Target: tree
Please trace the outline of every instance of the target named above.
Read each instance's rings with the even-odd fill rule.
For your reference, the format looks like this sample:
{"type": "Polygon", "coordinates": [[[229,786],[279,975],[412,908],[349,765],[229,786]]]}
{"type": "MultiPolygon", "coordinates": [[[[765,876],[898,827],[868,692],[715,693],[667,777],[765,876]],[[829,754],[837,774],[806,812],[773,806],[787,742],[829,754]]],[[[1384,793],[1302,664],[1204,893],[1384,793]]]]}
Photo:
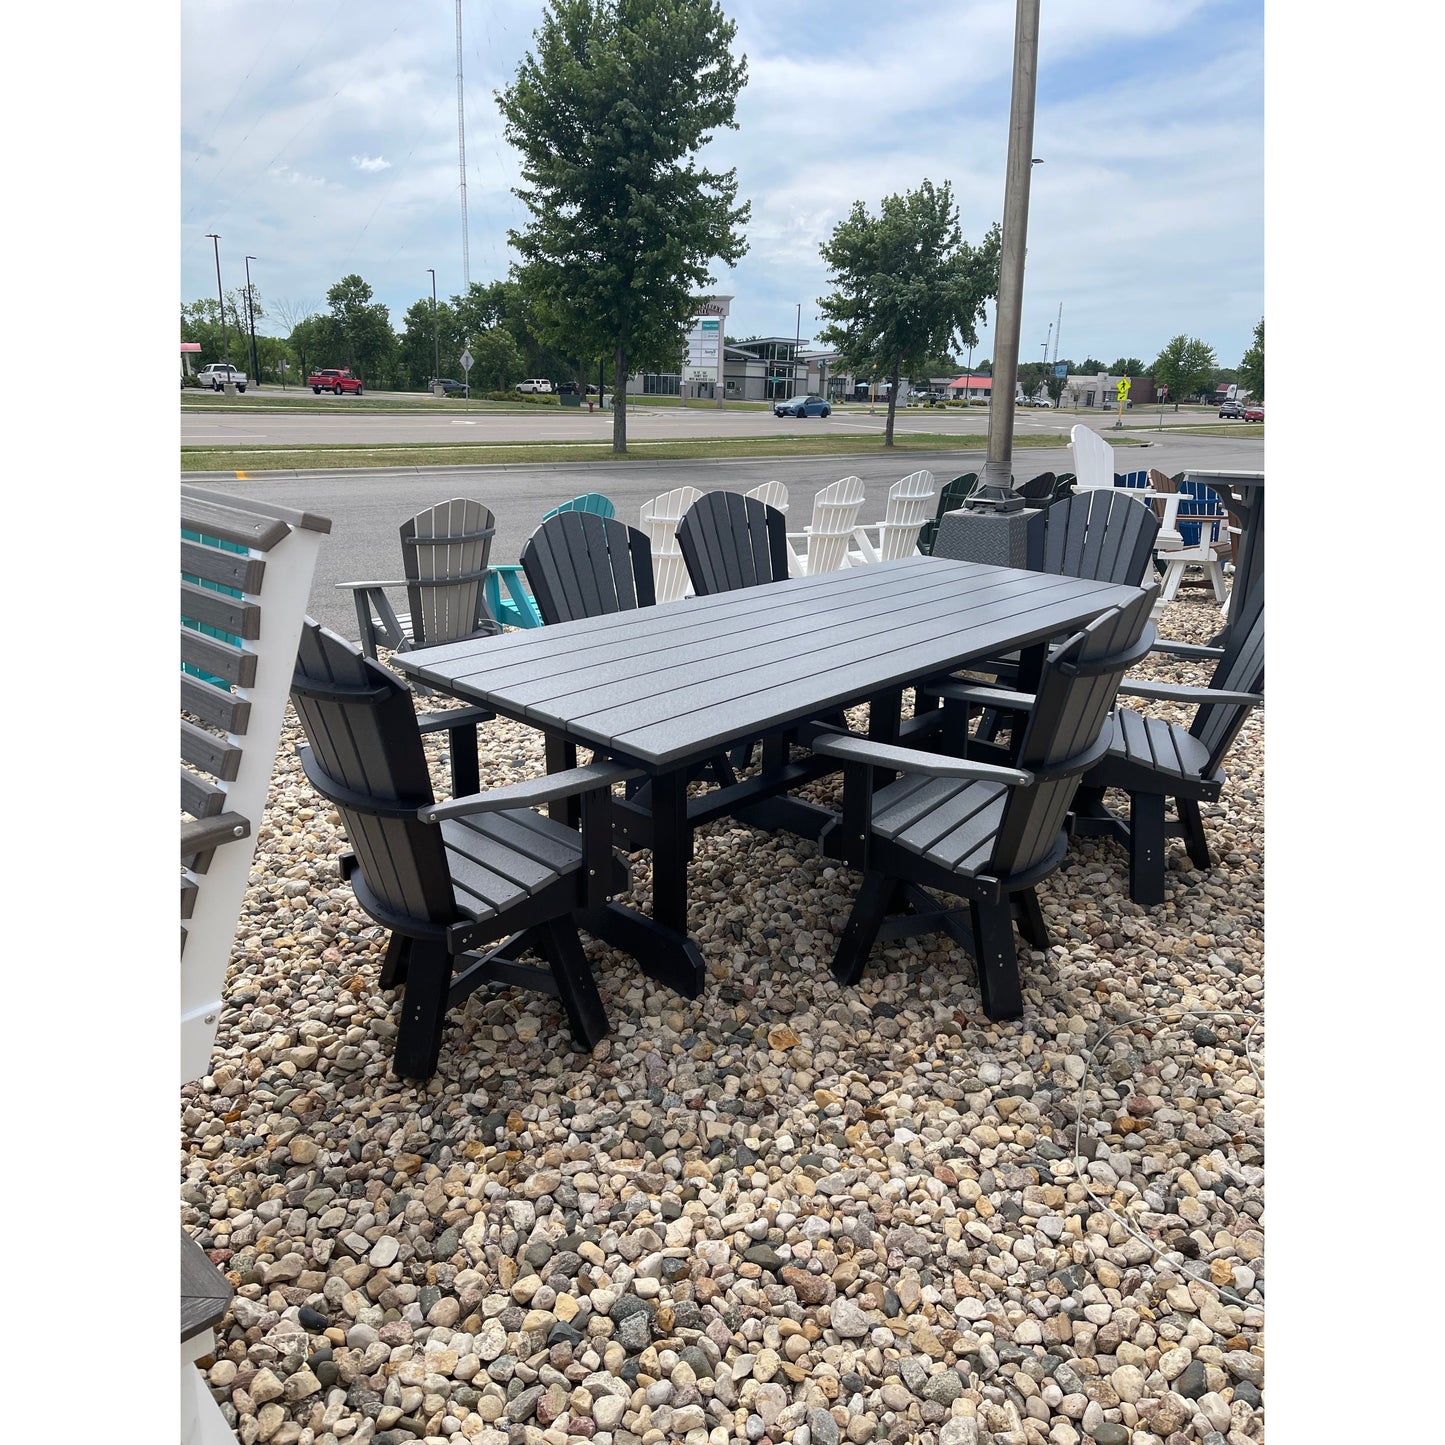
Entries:
{"type": "Polygon", "coordinates": [[[1207,384],[1217,363],[1214,350],[1200,339],[1178,334],[1163,348],[1151,369],[1151,374],[1156,384],[1164,384],[1177,412],[1180,398],[1194,393],[1207,384]]]}
{"type": "Polygon", "coordinates": [[[918,190],[884,198],[875,218],[860,200],[819,249],[835,291],[818,301],[820,314],[832,324],[821,332],[820,341],[837,347],[847,368],[860,375],[881,372],[890,382],[884,445],[891,448],[900,377],[905,371],[916,376],[928,357],[977,345],[976,322],[984,316],[984,302],[998,290],[1000,229],[995,223],[977,249],[963,240],[949,181],[936,188],[927,178],[918,190]]]}
{"type": "Polygon", "coordinates": [[[1143,361],[1134,357],[1121,357],[1116,359],[1112,366],[1106,369],[1112,375],[1134,378],[1145,374],[1145,367],[1143,361]]]}
{"type": "Polygon", "coordinates": [[[532,215],[524,231],[508,233],[523,262],[516,275],[535,307],[542,335],[567,340],[578,358],[611,355],[614,381],[613,451],[626,453],[626,380],[635,367],[672,370],[678,366],[695,291],[712,285],[711,260],[733,265],[748,249],[741,229],[751,215],[748,203],[738,205],[736,172],[700,168],[694,159],[717,127],[735,128],[735,99],[746,79],[746,59],[729,51],[736,30],[715,0],[552,0],[512,83],[497,94],[508,140],[521,152],[524,186],[514,191],[532,215]]]}
{"type": "Polygon", "coordinates": [[[1099,373],[1109,371],[1101,359],[1090,356],[1079,362],[1076,375],[1095,376],[1099,373]]]}
{"type": "Polygon", "coordinates": [[[340,342],[345,358],[345,365],[364,378],[369,371],[379,369],[395,350],[396,338],[391,328],[388,308],[382,303],[372,303],[372,289],[358,274],[344,276],[327,291],[327,300],[335,330],[332,337],[340,342]]]}
{"type": "Polygon", "coordinates": [[[1251,400],[1260,401],[1264,399],[1265,374],[1264,361],[1264,318],[1261,318],[1254,331],[1252,346],[1245,353],[1239,365],[1239,381],[1249,393],[1251,400]]]}
{"type": "Polygon", "coordinates": [[[1049,364],[1042,362],[1019,362],[1017,368],[1017,384],[1026,397],[1032,398],[1045,388],[1052,375],[1052,369],[1049,364]]]}

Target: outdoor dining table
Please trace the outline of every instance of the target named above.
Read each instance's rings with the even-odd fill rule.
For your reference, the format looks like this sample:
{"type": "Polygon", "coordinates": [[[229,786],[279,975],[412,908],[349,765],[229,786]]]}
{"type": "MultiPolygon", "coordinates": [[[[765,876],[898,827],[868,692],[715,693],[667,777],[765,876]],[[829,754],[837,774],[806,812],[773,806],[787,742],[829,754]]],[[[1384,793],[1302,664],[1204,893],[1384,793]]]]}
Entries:
{"type": "Polygon", "coordinates": [[[619,829],[631,848],[651,848],[653,873],[652,913],[642,924],[610,914],[583,920],[589,930],[631,953],[651,976],[694,998],[704,984],[702,957],[687,936],[687,871],[695,828],[720,815],[818,838],[836,815],[783,793],[838,766],[822,757],[793,761],[781,739],[788,728],[869,701],[871,737],[897,740],[903,689],[987,657],[1022,649],[1025,680],[1049,641],[1138,596],[1136,588],[1010,568],[917,556],[394,655],[391,665],[435,690],[482,705],[545,734],[549,771],[568,764],[566,753],[581,744],[646,773],[647,800],[614,800],[619,829]],[[761,773],[690,799],[687,786],[703,765],[738,742],[766,738],[761,773]]]}

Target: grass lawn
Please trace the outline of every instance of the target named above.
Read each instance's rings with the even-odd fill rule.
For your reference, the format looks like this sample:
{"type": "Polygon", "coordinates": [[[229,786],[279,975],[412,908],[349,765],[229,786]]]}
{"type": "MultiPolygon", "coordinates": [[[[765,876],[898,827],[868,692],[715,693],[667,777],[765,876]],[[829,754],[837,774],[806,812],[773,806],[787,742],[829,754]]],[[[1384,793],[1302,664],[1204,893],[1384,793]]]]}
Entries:
{"type": "MultiPolygon", "coordinates": [[[[268,447],[182,447],[181,471],[189,472],[446,466],[593,461],[681,460],[816,455],[875,454],[884,450],[880,436],[826,436],[816,435],[630,442],[626,456],[616,457],[609,441],[565,443],[474,442],[441,446],[431,445],[268,447]]],[[[986,435],[920,434],[896,438],[893,452],[986,451],[986,435]]],[[[1014,437],[1015,451],[1066,446],[1069,438],[1063,434],[1029,434],[1014,437]]],[[[1144,445],[1138,440],[1121,438],[1115,446],[1144,445]]]]}
{"type": "MultiPolygon", "coordinates": [[[[1224,423],[1180,424],[1166,426],[1163,430],[1171,435],[1178,434],[1196,436],[1238,438],[1262,438],[1264,434],[1264,423],[1224,423]]],[[[1157,435],[1160,429],[1156,426],[1147,430],[1157,435]]]]}

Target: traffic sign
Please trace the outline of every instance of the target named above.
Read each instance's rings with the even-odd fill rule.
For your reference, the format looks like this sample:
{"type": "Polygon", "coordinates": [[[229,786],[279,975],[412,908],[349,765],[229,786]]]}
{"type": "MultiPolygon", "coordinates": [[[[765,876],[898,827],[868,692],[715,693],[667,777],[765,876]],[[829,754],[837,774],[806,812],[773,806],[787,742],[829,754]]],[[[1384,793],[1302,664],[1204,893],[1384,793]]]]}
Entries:
{"type": "Polygon", "coordinates": [[[1128,396],[1131,387],[1131,383],[1129,377],[1123,377],[1117,384],[1116,390],[1118,398],[1121,400],[1128,396]]]}
{"type": "Polygon", "coordinates": [[[463,370],[469,372],[475,362],[468,348],[464,350],[460,359],[463,370]]]}

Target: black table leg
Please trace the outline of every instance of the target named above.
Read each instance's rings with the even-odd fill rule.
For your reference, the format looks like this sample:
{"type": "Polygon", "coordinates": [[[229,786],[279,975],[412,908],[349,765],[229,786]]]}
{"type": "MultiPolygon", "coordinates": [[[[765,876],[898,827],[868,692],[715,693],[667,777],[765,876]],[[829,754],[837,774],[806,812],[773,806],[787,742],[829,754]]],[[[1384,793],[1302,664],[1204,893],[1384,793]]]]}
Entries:
{"type": "MultiPolygon", "coordinates": [[[[555,732],[547,731],[544,735],[545,765],[549,774],[565,771],[577,767],[577,749],[575,744],[568,741],[555,732]]],[[[580,824],[580,799],[575,796],[548,803],[548,815],[551,820],[576,829],[580,824]]]]}
{"type": "Polygon", "coordinates": [[[676,771],[657,775],[653,780],[652,801],[653,838],[652,844],[653,894],[652,918],[660,925],[685,936],[687,932],[687,866],[693,854],[693,836],[687,813],[686,773],[676,771]]]}

